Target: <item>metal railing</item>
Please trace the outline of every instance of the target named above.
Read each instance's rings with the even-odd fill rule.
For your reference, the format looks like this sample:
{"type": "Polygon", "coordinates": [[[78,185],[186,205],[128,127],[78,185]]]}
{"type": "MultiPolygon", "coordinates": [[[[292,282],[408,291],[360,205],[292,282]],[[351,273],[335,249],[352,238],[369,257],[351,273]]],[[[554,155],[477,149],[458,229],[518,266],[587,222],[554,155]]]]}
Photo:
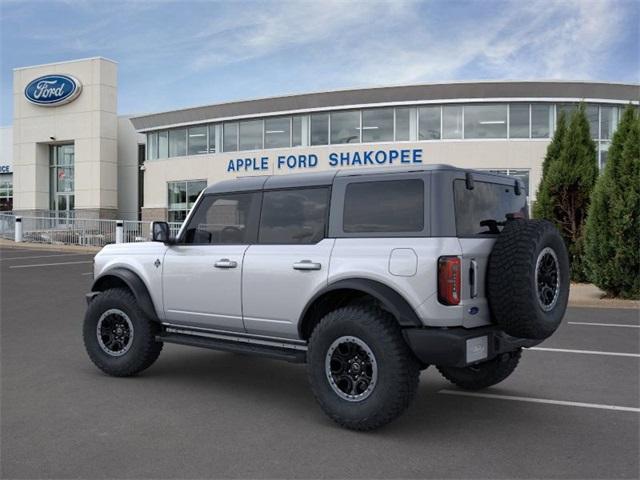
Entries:
{"type": "MultiPolygon", "coordinates": [[[[73,245],[100,247],[111,243],[130,242],[143,242],[151,240],[151,222],[95,219],[63,218],[51,216],[39,217],[27,217],[4,214],[0,214],[0,237],[21,242],[73,245]],[[16,217],[21,225],[20,229],[16,232],[16,217]]],[[[182,224],[178,222],[169,222],[171,235],[176,236],[182,224]]]]}
{"type": "Polygon", "coordinates": [[[3,238],[13,240],[15,237],[15,216],[7,213],[2,213],[0,216],[0,237],[3,238]]]}

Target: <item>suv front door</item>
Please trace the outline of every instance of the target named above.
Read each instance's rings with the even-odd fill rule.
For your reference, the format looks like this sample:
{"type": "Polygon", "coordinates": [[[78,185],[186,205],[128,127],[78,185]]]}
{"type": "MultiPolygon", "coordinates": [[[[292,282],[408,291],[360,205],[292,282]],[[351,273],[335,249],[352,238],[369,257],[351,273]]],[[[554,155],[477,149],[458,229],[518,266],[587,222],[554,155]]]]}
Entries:
{"type": "Polygon", "coordinates": [[[259,211],[260,194],[256,193],[211,194],[203,197],[194,208],[196,209],[183,230],[177,244],[169,247],[164,258],[163,279],[163,296],[166,322],[175,324],[230,331],[244,331],[242,316],[241,289],[243,258],[249,244],[255,241],[259,211]]]}
{"type": "Polygon", "coordinates": [[[327,283],[331,253],[335,240],[326,238],[326,230],[330,191],[328,187],[310,187],[280,190],[265,191],[263,195],[258,244],[250,246],[245,254],[242,285],[243,293],[243,319],[248,333],[270,336],[296,339],[298,335],[297,325],[298,319],[309,299],[327,283]]]}

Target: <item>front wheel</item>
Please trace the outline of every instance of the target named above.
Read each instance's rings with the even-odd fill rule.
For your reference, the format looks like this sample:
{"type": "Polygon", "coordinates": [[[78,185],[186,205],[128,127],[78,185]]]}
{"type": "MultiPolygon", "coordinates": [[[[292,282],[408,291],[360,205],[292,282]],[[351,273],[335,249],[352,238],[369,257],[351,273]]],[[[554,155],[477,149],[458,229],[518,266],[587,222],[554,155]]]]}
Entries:
{"type": "Polygon", "coordinates": [[[452,383],[466,390],[480,390],[494,385],[506,379],[514,371],[518,364],[521,356],[521,349],[510,352],[504,353],[491,360],[479,364],[466,367],[437,367],[438,371],[448,380],[452,383]]]}
{"type": "Polygon", "coordinates": [[[407,346],[393,317],[388,313],[370,306],[358,305],[338,309],[326,315],[312,333],[307,354],[309,380],[315,397],[326,414],[342,427],[357,430],[372,430],[392,421],[406,409],[415,395],[418,384],[420,366],[407,346]]]}
{"type": "Polygon", "coordinates": [[[155,336],[160,330],[159,325],[148,318],[138,306],[135,298],[132,293],[124,289],[108,289],[97,296],[90,302],[85,316],[83,328],[83,337],[86,350],[93,363],[104,372],[113,376],[129,376],[134,375],[149,367],[158,357],[162,349],[163,343],[156,341],[155,336]]]}

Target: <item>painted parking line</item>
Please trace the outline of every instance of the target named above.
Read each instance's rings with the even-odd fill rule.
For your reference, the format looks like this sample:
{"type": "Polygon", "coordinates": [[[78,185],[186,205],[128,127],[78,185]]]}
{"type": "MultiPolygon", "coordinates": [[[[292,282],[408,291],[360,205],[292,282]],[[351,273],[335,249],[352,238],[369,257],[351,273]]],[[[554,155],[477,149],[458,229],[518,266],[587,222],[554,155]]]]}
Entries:
{"type": "Polygon", "coordinates": [[[80,275],[85,276],[92,275],[95,273],[91,272],[85,272],[87,273],[83,273],[80,275]]]}
{"type": "Polygon", "coordinates": [[[577,325],[598,326],[614,327],[635,328],[640,328],[640,325],[624,324],[610,324],[606,323],[584,322],[566,322],[570,325],[577,325]]]}
{"type": "Polygon", "coordinates": [[[39,255],[32,256],[10,257],[4,257],[0,258],[0,261],[18,260],[46,258],[55,257],[76,256],[93,255],[88,253],[69,253],[67,254],[61,254],[39,255]]]}
{"type": "Polygon", "coordinates": [[[44,264],[22,265],[9,266],[10,269],[25,268],[46,267],[49,266],[72,265],[77,264],[94,263],[92,262],[94,261],[91,260],[87,261],[78,261],[70,262],[50,263],[44,264]]]}
{"type": "Polygon", "coordinates": [[[587,408],[611,410],[618,411],[624,411],[640,413],[640,408],[622,406],[566,401],[540,398],[493,394],[444,389],[436,392],[442,394],[464,396],[473,397],[494,399],[512,401],[516,401],[567,406],[587,408]]]}
{"type": "Polygon", "coordinates": [[[570,349],[560,349],[554,348],[536,347],[532,347],[527,350],[538,351],[556,352],[563,353],[569,353],[584,354],[597,355],[616,356],[629,357],[640,358],[640,354],[634,353],[609,352],[603,351],[580,350],[570,349]]]}

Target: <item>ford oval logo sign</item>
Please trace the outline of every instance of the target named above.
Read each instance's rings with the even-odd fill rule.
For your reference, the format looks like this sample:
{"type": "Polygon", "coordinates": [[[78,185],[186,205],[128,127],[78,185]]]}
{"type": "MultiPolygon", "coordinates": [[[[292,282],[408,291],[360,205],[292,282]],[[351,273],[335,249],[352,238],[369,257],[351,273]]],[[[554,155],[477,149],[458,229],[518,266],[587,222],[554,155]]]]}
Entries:
{"type": "Polygon", "coordinates": [[[82,87],[80,82],[72,76],[66,75],[47,75],[32,80],[26,87],[24,93],[27,100],[34,104],[44,106],[56,106],[68,103],[74,100],[80,94],[82,87]]]}

